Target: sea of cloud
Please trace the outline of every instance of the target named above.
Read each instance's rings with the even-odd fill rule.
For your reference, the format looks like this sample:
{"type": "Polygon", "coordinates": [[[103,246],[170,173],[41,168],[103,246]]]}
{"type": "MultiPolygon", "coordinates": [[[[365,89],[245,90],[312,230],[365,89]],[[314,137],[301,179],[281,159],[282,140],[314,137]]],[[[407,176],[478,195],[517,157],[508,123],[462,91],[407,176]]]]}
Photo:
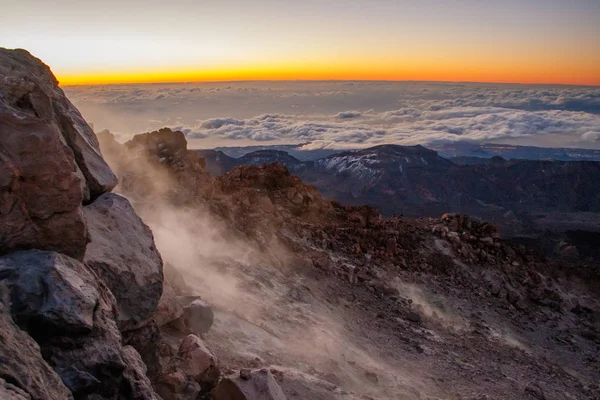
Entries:
{"type": "Polygon", "coordinates": [[[110,129],[122,142],[135,134],[166,126],[182,130],[188,137],[191,147],[204,148],[231,145],[273,144],[310,142],[313,148],[356,148],[388,143],[412,145],[457,141],[472,141],[560,147],[600,148],[600,87],[541,86],[535,85],[409,82],[246,82],[88,86],[64,87],[65,92],[97,130],[110,129]]]}

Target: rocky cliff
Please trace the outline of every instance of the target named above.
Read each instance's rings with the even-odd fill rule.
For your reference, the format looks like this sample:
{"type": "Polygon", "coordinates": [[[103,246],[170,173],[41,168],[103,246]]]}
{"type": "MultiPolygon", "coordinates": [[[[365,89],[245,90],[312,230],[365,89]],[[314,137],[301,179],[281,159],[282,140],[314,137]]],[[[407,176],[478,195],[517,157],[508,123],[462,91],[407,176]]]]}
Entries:
{"type": "Polygon", "coordinates": [[[119,181],[103,158],[96,136],[77,110],[65,96],[49,68],[26,51],[0,49],[0,319],[0,397],[15,399],[158,399],[160,392],[163,399],[196,398],[201,392],[208,392],[220,377],[217,362],[200,339],[187,329],[184,321],[179,325],[187,332],[171,338],[175,353],[160,353],[162,337],[158,326],[182,316],[183,307],[170,287],[164,290],[163,261],[154,243],[153,235],[125,197],[111,192],[119,181]]]}

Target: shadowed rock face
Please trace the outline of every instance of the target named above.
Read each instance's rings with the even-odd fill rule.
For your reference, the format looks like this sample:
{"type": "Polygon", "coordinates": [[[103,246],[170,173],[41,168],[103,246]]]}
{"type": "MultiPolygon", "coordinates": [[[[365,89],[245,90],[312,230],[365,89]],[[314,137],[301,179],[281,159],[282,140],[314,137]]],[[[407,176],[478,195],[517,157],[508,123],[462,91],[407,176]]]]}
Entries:
{"type": "Polygon", "coordinates": [[[36,340],[41,348],[43,357],[57,373],[71,392],[77,397],[93,393],[109,398],[116,396],[123,381],[123,372],[128,368],[121,355],[121,336],[115,321],[115,299],[100,279],[82,263],[59,253],[31,250],[11,254],[0,259],[0,274],[10,290],[12,305],[11,312],[14,320],[36,340]]]}
{"type": "Polygon", "coordinates": [[[0,399],[20,399],[53,400],[72,399],[71,393],[64,385],[57,374],[43,361],[38,344],[13,323],[8,307],[4,303],[5,287],[0,287],[0,399]]]}

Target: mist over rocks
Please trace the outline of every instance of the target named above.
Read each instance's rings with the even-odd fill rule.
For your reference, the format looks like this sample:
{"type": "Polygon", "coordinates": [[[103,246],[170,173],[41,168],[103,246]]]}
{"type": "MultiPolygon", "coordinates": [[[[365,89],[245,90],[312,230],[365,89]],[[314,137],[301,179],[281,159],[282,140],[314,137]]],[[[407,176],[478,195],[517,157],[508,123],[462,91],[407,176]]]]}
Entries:
{"type": "MultiPolygon", "coordinates": [[[[506,384],[496,367],[503,364],[551,387],[547,393],[595,393],[594,374],[570,349],[566,358],[553,351],[556,335],[595,337],[596,327],[584,314],[573,315],[569,310],[581,303],[591,310],[599,307],[595,288],[581,282],[592,282],[599,271],[593,266],[550,261],[537,252],[502,238],[494,225],[459,214],[446,214],[439,218],[384,218],[374,207],[345,205],[327,199],[281,164],[239,165],[222,175],[211,177],[196,163],[182,169],[179,161],[195,150],[181,150],[172,162],[160,162],[154,153],[169,134],[166,130],[143,134],[146,140],[154,138],[149,152],[126,153],[127,146],[112,142],[118,153],[139,155],[118,164],[119,174],[132,184],[120,188],[129,196],[138,193],[154,193],[133,203],[156,232],[157,244],[169,257],[177,271],[214,306],[214,323],[202,341],[211,348],[227,377],[247,376],[247,370],[272,364],[288,366],[278,382],[286,398],[353,399],[364,395],[380,399],[393,398],[399,394],[418,399],[417,392],[443,396],[453,390],[472,397],[485,391],[493,398],[521,398],[526,385],[506,384]],[[565,374],[560,384],[536,366],[564,362],[588,376],[576,384],[565,374]],[[473,371],[467,373],[448,348],[459,345],[461,357],[490,380],[474,388],[473,371]],[[415,369],[444,377],[422,385],[422,374],[408,378],[415,369]],[[148,175],[170,177],[169,184],[159,186],[148,175]],[[558,318],[566,328],[560,334],[553,325],[558,318]],[[379,356],[375,359],[361,351],[365,346],[379,356]],[[207,186],[210,190],[181,185],[174,182],[207,186]],[[407,356],[413,361],[406,367],[407,356]]],[[[398,158],[407,157],[412,165],[444,168],[454,165],[430,150],[417,147],[399,151],[398,158]]],[[[182,370],[163,375],[165,387],[184,388],[182,370]]],[[[182,317],[164,325],[181,334],[194,327],[182,317]]],[[[578,342],[580,354],[592,354],[595,340],[578,342]]],[[[165,353],[176,354],[178,348],[173,344],[164,347],[165,353]]]]}

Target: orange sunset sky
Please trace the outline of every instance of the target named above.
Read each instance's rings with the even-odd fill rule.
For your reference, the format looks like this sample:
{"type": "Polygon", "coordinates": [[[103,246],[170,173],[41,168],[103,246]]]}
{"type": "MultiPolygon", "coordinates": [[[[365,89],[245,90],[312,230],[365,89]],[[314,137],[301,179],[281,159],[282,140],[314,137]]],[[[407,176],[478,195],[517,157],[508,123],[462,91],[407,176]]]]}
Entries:
{"type": "Polygon", "coordinates": [[[158,1],[107,1],[100,2],[20,0],[6,5],[0,17],[0,46],[27,49],[50,65],[62,85],[157,82],[308,79],[313,80],[417,80],[538,83],[589,85],[600,85],[600,1],[592,0],[559,1],[555,0],[486,1],[480,0],[410,0],[252,1],[194,1],[190,0],[158,1]]]}

